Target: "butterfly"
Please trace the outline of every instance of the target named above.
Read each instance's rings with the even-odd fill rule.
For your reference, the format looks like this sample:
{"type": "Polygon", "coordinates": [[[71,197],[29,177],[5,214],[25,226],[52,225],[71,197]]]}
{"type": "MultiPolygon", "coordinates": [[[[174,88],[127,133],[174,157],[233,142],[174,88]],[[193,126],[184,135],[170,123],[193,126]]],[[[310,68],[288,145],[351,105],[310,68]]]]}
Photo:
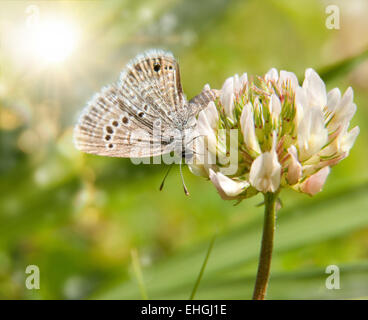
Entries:
{"type": "Polygon", "coordinates": [[[201,93],[188,101],[183,91],[180,76],[179,65],[172,53],[157,49],[151,49],[138,55],[126,65],[120,76],[118,83],[106,86],[90,100],[80,116],[74,131],[74,140],[76,148],[84,152],[99,155],[112,157],[139,158],[158,156],[178,151],[182,158],[190,157],[193,151],[188,142],[192,140],[198,114],[212,101],[218,98],[219,94],[218,90],[211,89],[206,84],[201,93]]]}

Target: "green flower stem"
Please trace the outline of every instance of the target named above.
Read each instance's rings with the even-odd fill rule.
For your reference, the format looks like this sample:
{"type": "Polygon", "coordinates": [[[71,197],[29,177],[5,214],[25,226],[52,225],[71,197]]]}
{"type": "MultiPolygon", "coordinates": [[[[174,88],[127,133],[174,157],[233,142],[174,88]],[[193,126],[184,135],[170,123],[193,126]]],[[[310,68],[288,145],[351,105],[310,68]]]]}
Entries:
{"type": "Polygon", "coordinates": [[[264,219],[263,233],[262,242],[259,261],[256,282],[253,295],[253,300],[264,300],[265,298],[268,283],[269,279],[273,246],[274,238],[275,225],[276,211],[276,204],[278,196],[278,192],[276,193],[268,193],[264,194],[264,202],[265,206],[264,219]]]}

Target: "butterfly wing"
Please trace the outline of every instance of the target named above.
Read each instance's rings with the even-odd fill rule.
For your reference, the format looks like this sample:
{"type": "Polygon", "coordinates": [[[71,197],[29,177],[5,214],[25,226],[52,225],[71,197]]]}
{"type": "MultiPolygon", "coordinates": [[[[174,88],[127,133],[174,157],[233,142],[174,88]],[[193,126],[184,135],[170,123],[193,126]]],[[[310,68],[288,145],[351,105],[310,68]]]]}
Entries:
{"type": "Polygon", "coordinates": [[[74,135],[75,144],[78,149],[85,152],[100,155],[116,157],[149,157],[171,152],[175,148],[171,137],[179,111],[187,102],[182,90],[178,64],[171,53],[158,50],[151,50],[139,55],[128,64],[121,74],[119,83],[105,88],[92,99],[82,113],[75,128],[74,135]]]}
{"type": "Polygon", "coordinates": [[[196,116],[197,116],[199,112],[206,108],[208,104],[211,101],[215,101],[218,97],[219,99],[220,91],[215,89],[210,89],[209,85],[205,85],[201,93],[194,97],[189,101],[189,106],[192,110],[192,113],[196,116]]]}

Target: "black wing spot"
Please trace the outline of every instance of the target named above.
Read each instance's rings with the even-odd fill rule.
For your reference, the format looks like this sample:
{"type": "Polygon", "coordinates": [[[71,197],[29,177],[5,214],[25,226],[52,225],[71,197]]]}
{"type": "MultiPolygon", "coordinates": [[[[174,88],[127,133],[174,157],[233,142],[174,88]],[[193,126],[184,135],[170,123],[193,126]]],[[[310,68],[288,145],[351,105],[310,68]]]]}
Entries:
{"type": "Polygon", "coordinates": [[[106,129],[106,130],[109,134],[113,134],[114,131],[113,130],[111,126],[107,126],[106,129]]]}
{"type": "Polygon", "coordinates": [[[122,121],[124,124],[128,124],[129,122],[129,121],[128,117],[124,116],[122,119],[122,121]]]}
{"type": "Polygon", "coordinates": [[[153,68],[155,72],[159,72],[161,68],[161,65],[159,63],[155,63],[153,67],[153,68]]]}

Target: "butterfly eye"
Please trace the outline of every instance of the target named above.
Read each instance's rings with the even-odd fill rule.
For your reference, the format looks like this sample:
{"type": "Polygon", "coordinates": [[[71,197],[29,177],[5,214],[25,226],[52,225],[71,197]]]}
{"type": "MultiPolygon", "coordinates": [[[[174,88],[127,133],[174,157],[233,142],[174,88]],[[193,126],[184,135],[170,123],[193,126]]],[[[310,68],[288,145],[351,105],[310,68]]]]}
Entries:
{"type": "Polygon", "coordinates": [[[105,138],[106,141],[108,141],[112,138],[111,137],[110,135],[106,135],[105,138]]]}
{"type": "Polygon", "coordinates": [[[119,124],[118,121],[114,120],[112,123],[112,124],[114,127],[118,127],[119,124]]]}
{"type": "Polygon", "coordinates": [[[144,112],[139,112],[138,115],[140,118],[143,118],[144,114],[144,112]]]}
{"type": "Polygon", "coordinates": [[[153,66],[155,72],[159,72],[161,68],[161,65],[158,63],[154,64],[154,68],[153,66]]]}

